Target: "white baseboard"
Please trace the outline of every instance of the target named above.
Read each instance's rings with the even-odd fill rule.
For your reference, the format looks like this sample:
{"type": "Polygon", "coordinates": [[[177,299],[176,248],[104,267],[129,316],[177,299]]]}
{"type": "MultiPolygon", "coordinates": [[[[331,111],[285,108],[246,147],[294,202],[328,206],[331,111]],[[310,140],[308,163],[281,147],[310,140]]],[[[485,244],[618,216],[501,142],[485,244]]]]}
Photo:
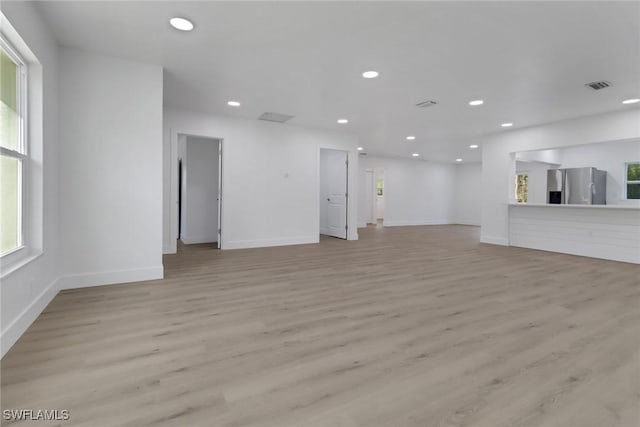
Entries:
{"type": "Polygon", "coordinates": [[[37,318],[58,293],[59,289],[59,278],[49,283],[49,286],[38,295],[31,304],[28,305],[2,332],[0,338],[0,357],[4,357],[6,353],[17,341],[37,318]]]}
{"type": "Polygon", "coordinates": [[[509,242],[507,238],[492,236],[481,235],[480,240],[481,243],[493,244],[496,245],[509,246],[509,242]]]}
{"type": "Polygon", "coordinates": [[[125,270],[108,272],[62,276],[56,279],[43,291],[7,326],[2,331],[0,337],[0,357],[4,357],[7,352],[26,331],[58,293],[61,290],[105,285],[159,279],[163,279],[163,266],[139,269],[125,270]]]}
{"type": "Polygon", "coordinates": [[[305,236],[285,238],[252,240],[239,240],[227,242],[223,241],[222,250],[232,249],[239,249],[252,248],[267,247],[280,246],[304,244],[313,244],[319,242],[319,235],[315,235],[311,236],[305,236]]]}
{"type": "Polygon", "coordinates": [[[451,221],[446,219],[428,220],[386,220],[386,218],[383,222],[384,227],[403,226],[411,226],[432,225],[446,225],[451,224],[451,221]]]}
{"type": "Polygon", "coordinates": [[[163,247],[163,255],[166,254],[174,254],[177,252],[177,248],[175,244],[174,245],[168,244],[164,244],[163,247]]]}
{"type": "Polygon", "coordinates": [[[460,220],[455,220],[454,219],[453,224],[460,225],[466,225],[477,226],[481,226],[481,222],[470,220],[458,219],[460,220]]]}
{"type": "Polygon", "coordinates": [[[185,236],[181,238],[182,242],[185,244],[193,244],[212,243],[217,242],[218,238],[216,234],[215,236],[185,236]]]}
{"type": "Polygon", "coordinates": [[[367,227],[367,223],[365,222],[358,222],[357,227],[360,228],[365,228],[367,227]]]}
{"type": "Polygon", "coordinates": [[[114,271],[95,273],[68,275],[64,276],[59,279],[59,290],[81,288],[114,284],[134,282],[161,279],[163,278],[163,266],[153,267],[138,269],[114,271]]]}

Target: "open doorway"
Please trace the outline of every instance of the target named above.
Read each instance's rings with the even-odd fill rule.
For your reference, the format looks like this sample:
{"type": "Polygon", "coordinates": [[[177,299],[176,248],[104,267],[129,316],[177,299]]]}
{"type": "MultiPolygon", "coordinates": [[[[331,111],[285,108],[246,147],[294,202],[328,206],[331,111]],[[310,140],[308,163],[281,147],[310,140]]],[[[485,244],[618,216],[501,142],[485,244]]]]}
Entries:
{"type": "Polygon", "coordinates": [[[221,240],[221,231],[222,149],[222,141],[218,139],[179,134],[178,139],[178,223],[177,232],[178,245],[203,244],[209,244],[215,248],[220,248],[221,240]]]}
{"type": "Polygon", "coordinates": [[[320,229],[320,234],[339,238],[347,240],[348,224],[348,152],[346,151],[327,149],[321,149],[320,152],[320,229]]]}
{"type": "Polygon", "coordinates": [[[375,217],[377,225],[382,226],[384,221],[385,205],[385,197],[384,174],[384,170],[376,170],[375,173],[375,208],[374,206],[375,217]]]}
{"type": "Polygon", "coordinates": [[[377,224],[376,215],[376,195],[375,170],[365,170],[364,180],[364,206],[363,210],[364,215],[365,225],[373,224],[377,224]]]}

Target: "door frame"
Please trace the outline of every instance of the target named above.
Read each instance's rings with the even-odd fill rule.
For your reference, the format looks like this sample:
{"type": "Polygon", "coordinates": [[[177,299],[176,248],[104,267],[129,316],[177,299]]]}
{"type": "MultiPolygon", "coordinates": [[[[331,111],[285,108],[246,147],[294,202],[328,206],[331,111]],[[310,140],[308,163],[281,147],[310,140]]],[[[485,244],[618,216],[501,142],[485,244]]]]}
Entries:
{"type": "MultiPolygon", "coordinates": [[[[376,188],[375,169],[367,169],[364,171],[365,175],[365,183],[366,191],[369,191],[371,194],[371,199],[367,207],[368,212],[367,217],[365,221],[365,225],[370,224],[377,224],[376,217],[376,188]]],[[[367,196],[365,193],[365,202],[367,196]]]]}
{"type": "Polygon", "coordinates": [[[219,249],[224,249],[225,244],[223,230],[224,230],[223,211],[224,191],[223,174],[224,158],[223,154],[224,150],[224,138],[214,135],[195,132],[180,128],[170,128],[170,198],[171,202],[170,217],[170,240],[169,247],[165,247],[163,253],[177,253],[177,239],[173,238],[177,235],[178,227],[178,175],[178,139],[180,135],[209,139],[218,141],[219,147],[219,157],[218,184],[219,188],[218,197],[218,234],[219,236],[217,245],[219,249]]]}

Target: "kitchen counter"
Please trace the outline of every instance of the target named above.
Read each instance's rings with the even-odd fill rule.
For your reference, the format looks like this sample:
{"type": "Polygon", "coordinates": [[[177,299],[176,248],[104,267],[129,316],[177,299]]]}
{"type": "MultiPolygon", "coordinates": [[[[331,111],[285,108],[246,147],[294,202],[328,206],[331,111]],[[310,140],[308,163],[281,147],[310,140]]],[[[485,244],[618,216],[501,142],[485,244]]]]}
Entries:
{"type": "Polygon", "coordinates": [[[588,205],[566,204],[540,204],[518,203],[510,203],[509,206],[524,207],[540,207],[557,208],[561,208],[602,209],[615,209],[636,210],[640,210],[640,205],[588,205]]]}
{"type": "Polygon", "coordinates": [[[569,205],[527,204],[511,203],[509,207],[509,244],[515,246],[620,261],[640,264],[640,206],[618,205],[569,205]]]}

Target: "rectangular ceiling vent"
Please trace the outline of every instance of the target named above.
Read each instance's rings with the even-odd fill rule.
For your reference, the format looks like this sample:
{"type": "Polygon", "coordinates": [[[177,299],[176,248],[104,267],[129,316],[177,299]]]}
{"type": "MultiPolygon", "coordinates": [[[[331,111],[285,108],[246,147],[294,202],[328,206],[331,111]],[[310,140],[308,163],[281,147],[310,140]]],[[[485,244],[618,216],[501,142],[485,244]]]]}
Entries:
{"type": "Polygon", "coordinates": [[[293,118],[294,116],[277,113],[270,112],[266,112],[257,118],[260,120],[270,121],[272,122],[283,123],[293,118]]]}
{"type": "Polygon", "coordinates": [[[421,102],[415,105],[418,106],[416,107],[423,108],[430,107],[438,104],[436,103],[438,102],[431,100],[426,100],[428,101],[421,102]]]}
{"type": "Polygon", "coordinates": [[[584,85],[594,90],[599,90],[612,86],[611,82],[605,81],[594,81],[596,82],[591,82],[584,85]]]}

